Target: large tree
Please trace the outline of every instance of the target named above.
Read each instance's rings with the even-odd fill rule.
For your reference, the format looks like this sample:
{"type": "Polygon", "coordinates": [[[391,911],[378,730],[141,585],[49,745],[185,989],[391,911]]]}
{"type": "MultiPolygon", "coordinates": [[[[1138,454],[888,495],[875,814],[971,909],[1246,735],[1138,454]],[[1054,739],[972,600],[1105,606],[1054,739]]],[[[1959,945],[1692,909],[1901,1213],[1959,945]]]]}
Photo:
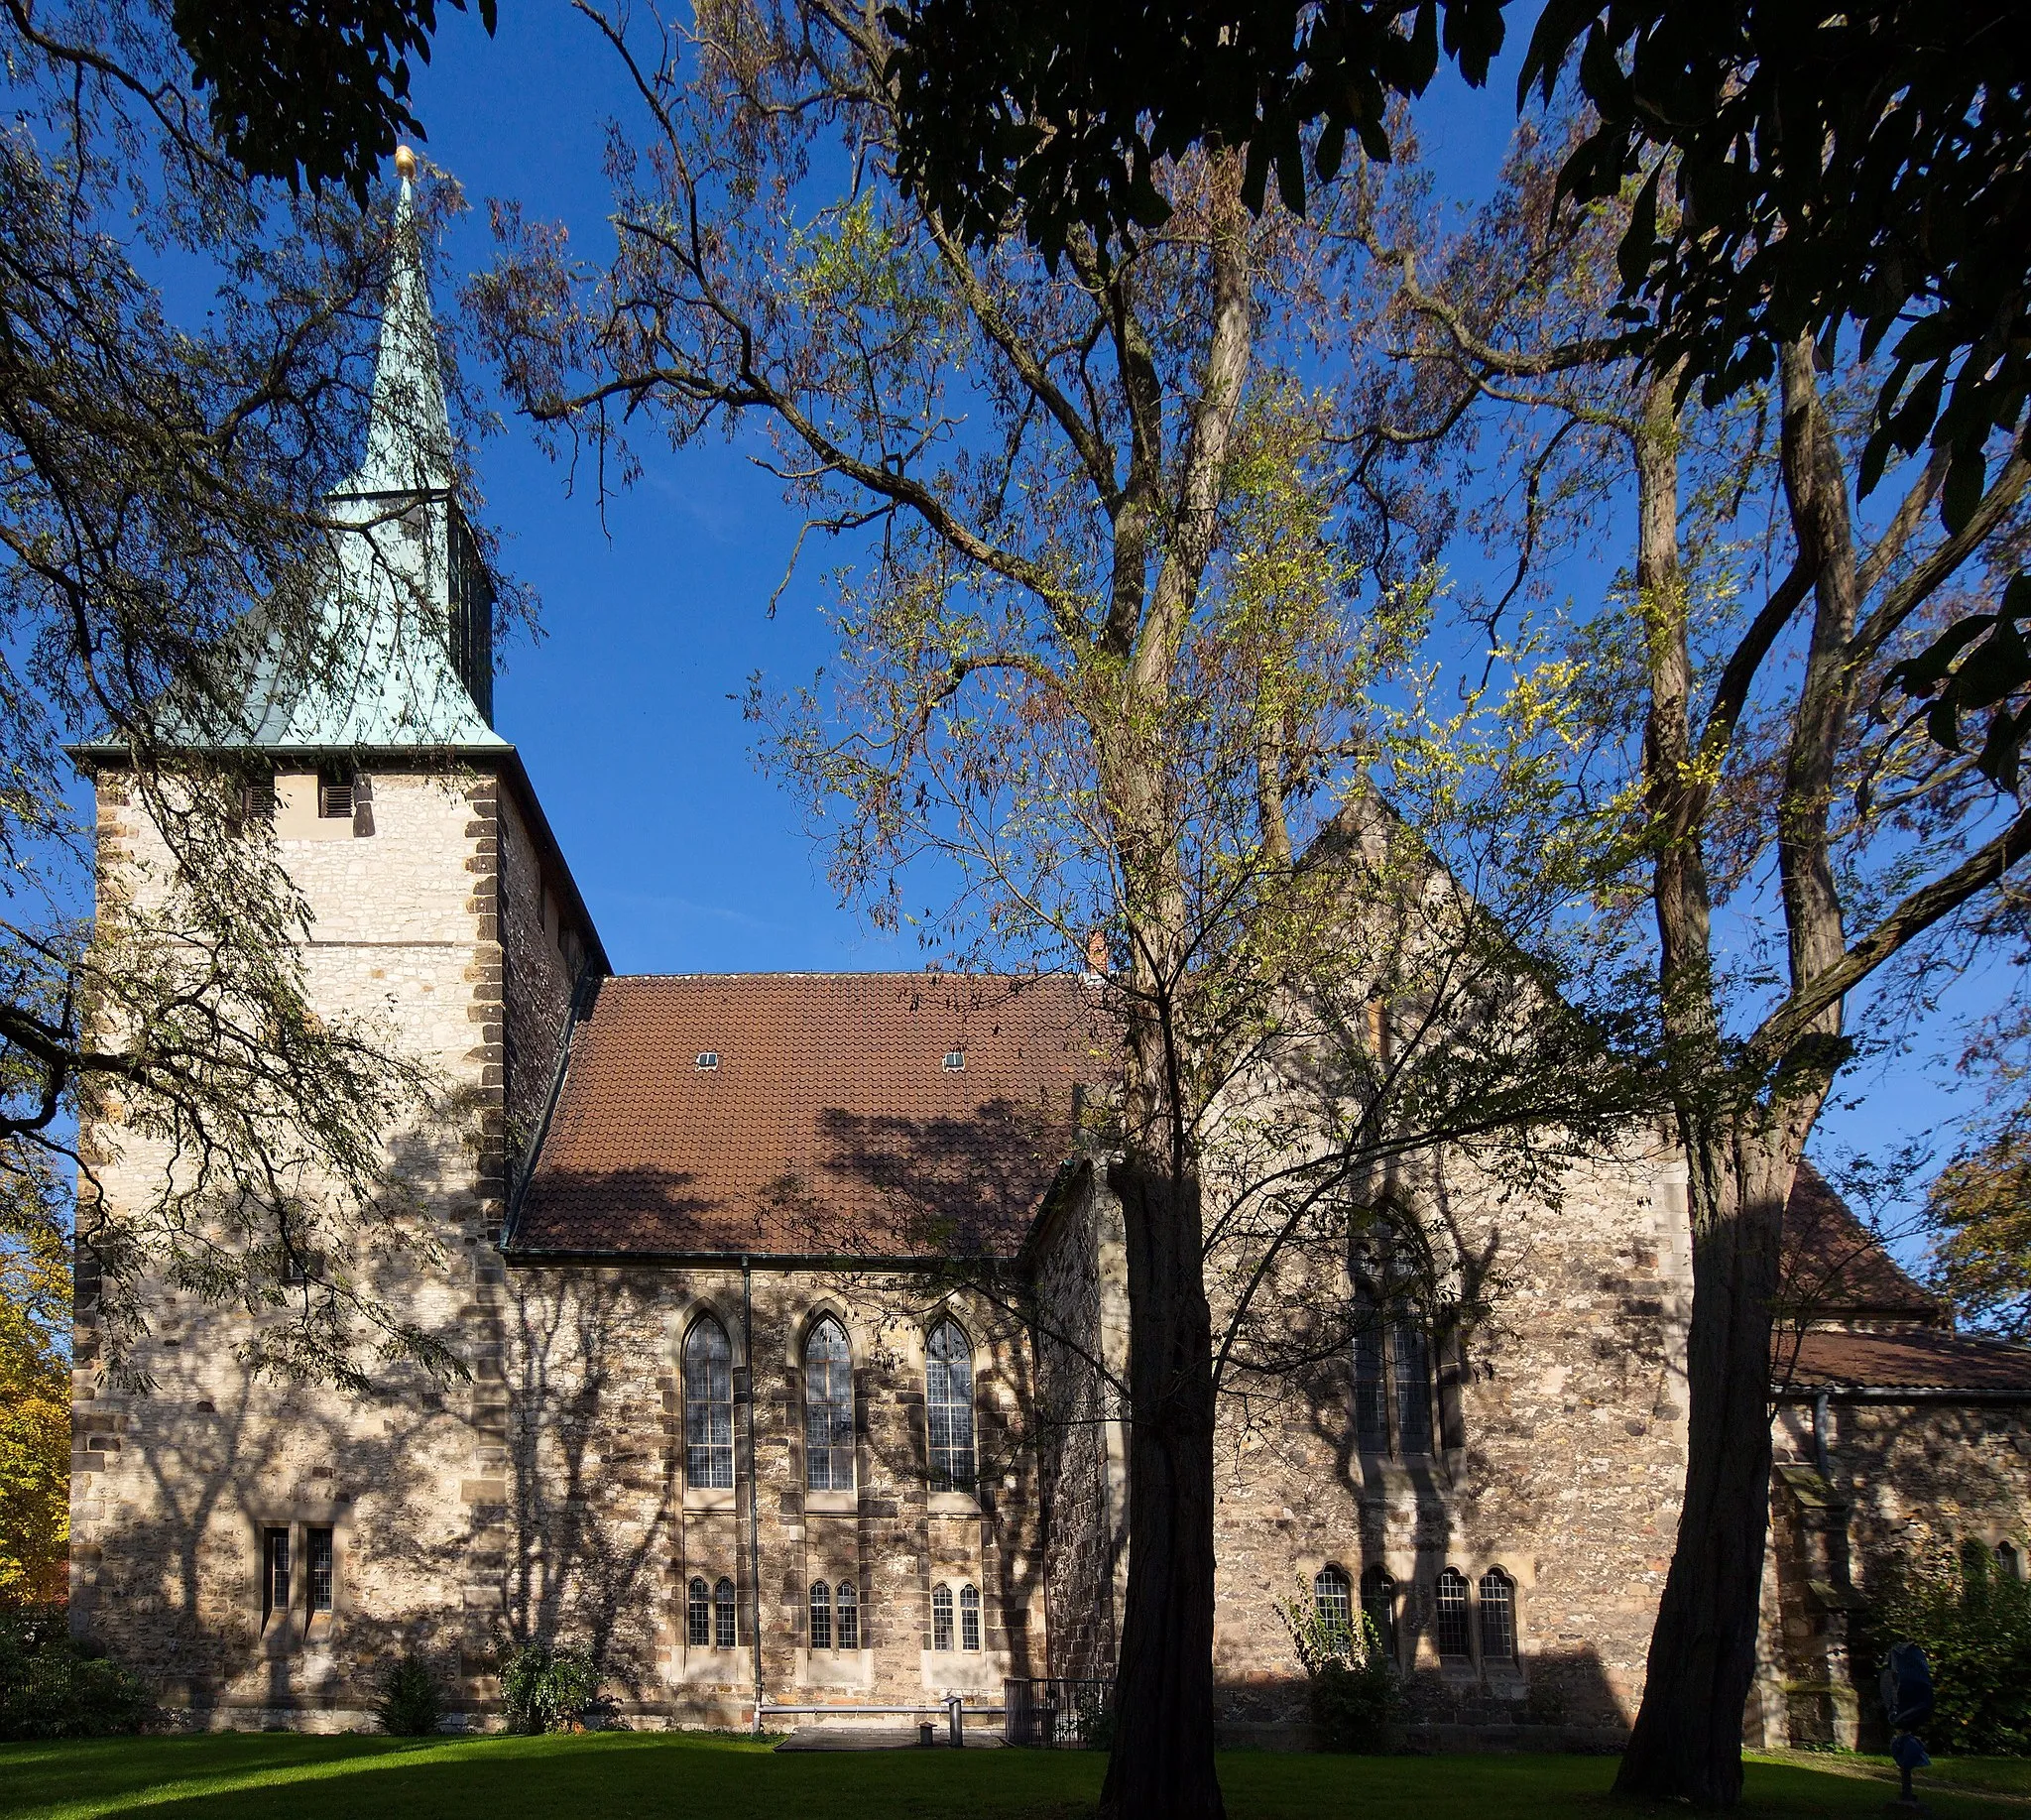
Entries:
{"type": "MultiPolygon", "coordinates": [[[[1770,1464],[1767,1397],[1783,1208],[1807,1142],[1841,1071],[1927,1005],[1915,982],[1973,943],[2031,848],[2031,809],[1908,722],[1869,713],[1888,676],[1952,619],[1990,607],[2005,594],[2026,528],[2026,460],[2002,438],[1981,496],[1951,532],[1931,515],[1954,458],[1942,447],[1897,469],[1901,496],[1871,519],[1856,502],[1855,466],[1869,439],[1874,371],[1853,358],[1828,368],[1808,336],[1784,344],[1770,379],[1705,411],[1683,396],[1676,371],[1650,372],[1620,329],[1613,248],[1627,230],[1616,206],[1575,221],[1555,205],[1554,162],[1529,152],[1473,234],[1435,246],[1414,212],[1365,224],[1367,246],[1400,275],[1391,364],[1407,376],[1395,448],[1443,448],[1418,437],[1446,425],[1483,438],[1469,468],[1511,479],[1483,504],[1482,522],[1516,568],[1496,607],[1527,615],[1533,572],[1562,548],[1611,530],[1624,554],[1618,575],[1563,606],[1569,685],[1592,731],[1575,777],[1577,826],[1592,826],[1604,928],[1619,922],[1630,943],[1598,990],[1641,997],[1656,1036],[1689,1172],[1696,1289],[1689,1346],[1690,1447],[1685,1508],[1651,1648],[1644,1700],[1617,1784],[1624,1792],[1731,1805],[1739,1794],[1741,1718],[1753,1671],[1770,1464]],[[1870,1015],[1857,1033],[1844,1008],[1865,991],[1870,1015]]],[[[1489,617],[1505,647],[1519,626],[1489,617]]]]}
{"type": "MultiPolygon", "coordinates": [[[[1443,1137],[1543,1187],[1626,1083],[1608,1041],[1558,1013],[1558,969],[1521,955],[1500,925],[1557,928],[1563,902],[1527,864],[1544,785],[1535,748],[1473,700],[1433,713],[1406,662],[1429,618],[1429,586],[1380,587],[1334,531],[1347,474],[1348,343],[1321,339],[1334,224],[1248,209],[1244,161],[1219,150],[1164,170],[1166,224],[1129,254],[1071,230],[1054,262],[1012,233],[972,248],[895,181],[896,107],[883,29],[858,10],[738,4],[701,8],[688,31],[586,9],[638,87],[642,128],[616,136],[613,260],[580,267],[560,233],[502,213],[505,255],[474,297],[516,401],[556,440],[619,472],[625,425],[678,439],[734,428],[781,478],[810,530],[842,539],[838,665],[810,696],[756,699],[772,757],[808,795],[845,894],[892,926],[936,893],[923,929],[942,956],[1016,969],[1080,964],[1099,930],[1122,1051],[1096,1058],[1120,1095],[1097,1120],[1128,1242],[1131,1562],[1105,1812],[1169,1820],[1221,1811],[1213,1759],[1214,1445],[1222,1382],[1267,1381],[1349,1356],[1348,1241],[1443,1137]],[[1286,1291],[1312,1269],[1309,1328],[1286,1291]]],[[[1481,1289],[1442,1250],[1421,1294],[1463,1310],[1481,1289]]]]}

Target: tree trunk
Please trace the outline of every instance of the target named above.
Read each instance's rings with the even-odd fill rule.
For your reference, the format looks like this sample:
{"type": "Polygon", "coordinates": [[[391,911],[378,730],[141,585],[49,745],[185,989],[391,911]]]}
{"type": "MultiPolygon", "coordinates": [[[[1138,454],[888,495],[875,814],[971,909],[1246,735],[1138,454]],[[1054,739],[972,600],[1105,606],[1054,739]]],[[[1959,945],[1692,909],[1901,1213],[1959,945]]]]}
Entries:
{"type": "Polygon", "coordinates": [[[1691,1174],[1695,1292],[1688,1356],[1690,1407],[1688,1472],[1677,1542],[1651,1640],[1642,1704],[1614,1785],[1619,1796],[1732,1807],[1740,1795],[1742,1715],[1753,1676],[1767,1523],[1770,1469],[1769,1357],[1782,1214],[1811,1118],[1795,1106],[1773,1131],[1756,1113],[1683,1134],[1691,1174]]]}
{"type": "Polygon", "coordinates": [[[1203,1290],[1200,1183],[1133,1153],[1110,1171],[1124,1210],[1130,1310],[1130,1563],[1117,1682],[1113,1747],[1101,1802],[1102,1820],[1221,1820],[1224,1810],[1213,1753],[1214,1487],[1214,1405],[1210,1310],[1203,1290]]]}

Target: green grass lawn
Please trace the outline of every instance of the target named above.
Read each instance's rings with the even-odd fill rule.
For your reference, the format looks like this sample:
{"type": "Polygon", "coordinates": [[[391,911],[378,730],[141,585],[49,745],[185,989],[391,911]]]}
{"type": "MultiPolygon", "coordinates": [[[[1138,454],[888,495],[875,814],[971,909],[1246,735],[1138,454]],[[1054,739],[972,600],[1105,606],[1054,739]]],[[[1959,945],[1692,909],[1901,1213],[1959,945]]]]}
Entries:
{"type": "MultiPolygon", "coordinates": [[[[569,1738],[488,1738],[430,1741],[251,1735],[0,1745],[0,1814],[18,1820],[79,1820],[147,1811],[154,1820],[364,1820],[381,1815],[435,1820],[644,1820],[651,1816],[712,1816],[714,1820],[1068,1820],[1091,1813],[1104,1764],[1096,1755],[1011,1751],[776,1755],[746,1740],[680,1735],[620,1734],[569,1738]]],[[[1224,1754],[1220,1768],[1233,1820],[1541,1820],[1549,1813],[1624,1812],[1606,1802],[1613,1759],[1558,1757],[1353,1758],[1237,1753],[1224,1754]]],[[[1746,1813],[1771,1816],[1879,1815],[1887,1787],[1856,1774],[1860,1759],[1838,1766],[1796,1760],[1750,1764],[1746,1813]]],[[[1942,1819],[2023,1813],[2021,1802],[1946,1790],[1946,1776],[1925,1778],[1928,1803],[1942,1819]]]]}

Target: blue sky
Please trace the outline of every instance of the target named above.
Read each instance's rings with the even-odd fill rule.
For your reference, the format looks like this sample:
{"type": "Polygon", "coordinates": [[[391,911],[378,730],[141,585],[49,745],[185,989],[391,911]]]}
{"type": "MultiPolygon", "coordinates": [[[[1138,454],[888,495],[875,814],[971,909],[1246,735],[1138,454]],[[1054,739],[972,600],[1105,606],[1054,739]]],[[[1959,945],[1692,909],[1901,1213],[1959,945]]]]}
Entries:
{"type": "MultiPolygon", "coordinates": [[[[676,454],[644,440],[645,478],[599,514],[587,488],[567,497],[567,477],[513,424],[481,449],[488,519],[507,536],[506,562],[541,599],[542,640],[511,644],[497,688],[497,727],[519,745],[617,967],[629,971],[913,967],[923,963],[912,937],[882,938],[836,905],[792,801],[756,770],[736,697],[757,668],[785,684],[808,679],[830,648],[820,616],[827,552],[814,546],[773,620],[767,614],[798,528],[775,481],[717,438],[676,454]]],[[[554,0],[510,0],[490,41],[471,14],[449,13],[415,92],[428,159],[459,179],[473,204],[446,246],[453,271],[472,272],[491,258],[485,198],[517,197],[532,218],[562,220],[590,259],[610,250],[601,163],[607,119],[635,120],[613,57],[585,20],[554,0]]],[[[1456,195],[1478,192],[1498,163],[1512,118],[1513,71],[1477,95],[1448,69],[1418,117],[1429,160],[1456,195]]]]}
{"type": "MultiPolygon", "coordinates": [[[[756,669],[785,685],[807,679],[829,653],[822,612],[825,551],[809,557],[773,619],[767,613],[798,527],[775,483],[728,443],[711,437],[678,454],[646,441],[644,479],[600,513],[513,423],[481,450],[488,519],[506,535],[506,562],[541,599],[542,638],[510,645],[496,694],[499,730],[518,743],[617,967],[629,971],[915,967],[924,960],[909,935],[884,939],[835,903],[792,800],[757,772],[736,698],[756,669]]],[[[517,197],[531,217],[561,219],[590,259],[610,248],[601,161],[607,119],[632,116],[615,61],[586,21],[553,0],[511,0],[491,41],[470,15],[446,14],[431,65],[418,73],[416,102],[429,134],[424,156],[459,178],[474,204],[446,248],[453,271],[472,272],[490,259],[485,198],[517,197]]],[[[1418,130],[1443,191],[1470,200],[1490,187],[1510,127],[1518,32],[1490,91],[1475,94],[1448,69],[1417,112],[1418,130]]],[[[1862,1106],[1830,1108],[1817,1148],[1821,1154],[1889,1144],[1945,1115],[1947,1072],[1919,1057],[1851,1084],[1867,1095],[1862,1106]]]]}

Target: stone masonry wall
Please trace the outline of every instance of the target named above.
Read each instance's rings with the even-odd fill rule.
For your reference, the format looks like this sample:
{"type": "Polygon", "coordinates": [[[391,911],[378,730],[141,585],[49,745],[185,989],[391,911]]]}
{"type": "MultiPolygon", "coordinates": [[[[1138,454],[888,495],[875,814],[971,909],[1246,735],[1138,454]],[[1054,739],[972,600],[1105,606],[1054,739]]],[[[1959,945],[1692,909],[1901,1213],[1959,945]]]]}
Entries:
{"type": "Polygon", "coordinates": [[[565,948],[583,949],[565,925],[564,895],[545,875],[535,839],[511,793],[504,792],[498,808],[499,870],[497,888],[504,962],[505,1079],[509,1144],[518,1159],[526,1153],[548,1096],[574,984],[565,948]]]}
{"type": "MultiPolygon", "coordinates": [[[[1349,1397],[1321,1389],[1322,1377],[1237,1381],[1222,1406],[1217,1471],[1216,1674],[1226,1737],[1294,1744],[1305,1739],[1303,1678],[1276,1607],[1331,1563],[1356,1583],[1375,1563],[1395,1579],[1399,1660],[1411,1679],[1408,1717],[1418,1737],[1607,1742],[1622,1734],[1639,1698],[1650,1628],[1673,1541],[1684,1469],[1683,1328],[1691,1284],[1681,1186],[1666,1169],[1630,1164],[1574,1177],[1557,1208],[1519,1206],[1449,1184],[1447,1214],[1460,1238],[1504,1284],[1486,1329],[1467,1337],[1459,1412],[1464,1446],[1401,1461],[1363,1455],[1354,1445],[1349,1397]],[[1434,1585],[1446,1565],[1475,1582],[1498,1567],[1514,1582],[1518,1659],[1482,1661],[1478,1629],[1470,1660],[1442,1663],[1433,1638],[1434,1585]]],[[[1098,1626],[1069,1607],[1093,1586],[1097,1539],[1069,1531],[1097,1506],[1091,1493],[1052,1506],[1053,1624],[1098,1626]]],[[[1042,1258],[1043,1298],[1091,1291],[1065,1260],[1042,1258]]],[[[1295,1315],[1311,1296],[1349,1293],[1345,1275],[1330,1284],[1285,1278],[1278,1287],[1295,1315]]],[[[1060,1481],[1094,1482],[1075,1442],[1062,1443],[1052,1470],[1060,1481]]]]}
{"type": "Polygon", "coordinates": [[[1782,1405],[1773,1423],[1772,1524],[1756,1686],[1749,1702],[1747,1733],[1759,1744],[1881,1748],[1885,1742],[1875,1680],[1882,1664],[1866,1655],[1854,1620],[1902,1560],[1975,1541],[1992,1551],[2008,1543],[2021,1573],[2031,1558],[2031,1407],[2010,1403],[1833,1400],[1824,1436],[1814,1437],[1810,1406],[1782,1405]],[[1818,1466],[1822,1439],[1828,1471],[1818,1466]]]}
{"type": "Polygon", "coordinates": [[[504,1633],[592,1646],[636,1722],[746,1725],[753,1711],[758,1578],[764,1697],[786,1705],[934,1704],[948,1692],[997,1705],[1005,1675],[1041,1673],[1042,1566],[1034,1516],[1039,1499],[1024,1410],[1030,1399],[1025,1335],[1005,1317],[962,1296],[928,1305],[916,1285],[840,1279],[819,1272],[759,1267],[752,1272],[752,1378],[746,1341],[750,1317],[738,1265],[691,1268],[513,1268],[509,1283],[515,1461],[500,1604],[504,1633]],[[939,1310],[953,1313],[974,1343],[980,1494],[928,1492],[923,1407],[924,1336],[939,1310]],[[856,1488],[850,1493],[806,1493],[802,1445],[801,1348],[812,1323],[829,1312],[846,1326],[855,1363],[856,1488]],[[687,1488],[684,1476],[682,1347],[693,1321],[718,1319],[734,1347],[736,1485],[731,1492],[687,1488]],[[810,1648],[806,1593],[815,1580],[856,1582],[862,1602],[859,1649],[810,1648]],[[734,1581],[740,1605],[736,1648],[691,1645],[684,1617],[691,1578],[734,1581]],[[933,1651],[929,1600],[938,1583],[976,1586],[983,1598],[982,1649],[933,1651]],[[748,1453],[748,1385],[754,1385],[754,1454],[748,1453]]]}
{"type": "Polygon", "coordinates": [[[1089,1163],[1060,1192],[1032,1240],[1031,1255],[1039,1316],[1035,1332],[1040,1473],[1050,1676],[1065,1679],[1107,1679],[1114,1673],[1121,1602],[1118,1575],[1126,1571],[1126,1464],[1120,1400],[1094,1363],[1099,1359],[1124,1372],[1127,1354],[1125,1275],[1119,1204],[1089,1163]]]}
{"type": "MultiPolygon", "coordinates": [[[[79,1281],[73,1493],[73,1622],[112,1642],[196,1723],[354,1724],[377,1663],[396,1647],[419,1645],[461,1678],[481,1637],[467,1615],[467,1580],[489,1537],[474,1491],[500,1470],[506,1432],[493,1328],[480,1298],[500,1266],[489,1241],[501,1222],[502,967],[493,898],[494,779],[385,772],[372,779],[371,809],[357,838],[282,841],[282,856],[313,912],[304,961],[313,1003],[327,1010],[380,1017],[440,1078],[435,1097],[389,1139],[399,1171],[424,1208],[418,1222],[398,1222],[358,1263],[365,1287],[471,1364],[469,1388],[399,1366],[382,1371],[374,1394],[283,1387],[249,1377],[237,1360],[248,1317],[156,1284],[146,1288],[152,1331],[136,1361],[155,1381],[149,1395],[112,1394],[97,1379],[90,1280],[79,1281]],[[333,1611],[308,1616],[302,1560],[308,1529],[329,1526],[336,1540],[333,1611]],[[289,1528],[296,1576],[288,1608],[263,1615],[262,1530],[289,1528]]],[[[111,1205],[145,1206],[168,1160],[113,1125],[87,1132],[111,1205]]],[[[101,792],[102,865],[148,889],[142,866],[168,859],[110,778],[101,792]]]]}

